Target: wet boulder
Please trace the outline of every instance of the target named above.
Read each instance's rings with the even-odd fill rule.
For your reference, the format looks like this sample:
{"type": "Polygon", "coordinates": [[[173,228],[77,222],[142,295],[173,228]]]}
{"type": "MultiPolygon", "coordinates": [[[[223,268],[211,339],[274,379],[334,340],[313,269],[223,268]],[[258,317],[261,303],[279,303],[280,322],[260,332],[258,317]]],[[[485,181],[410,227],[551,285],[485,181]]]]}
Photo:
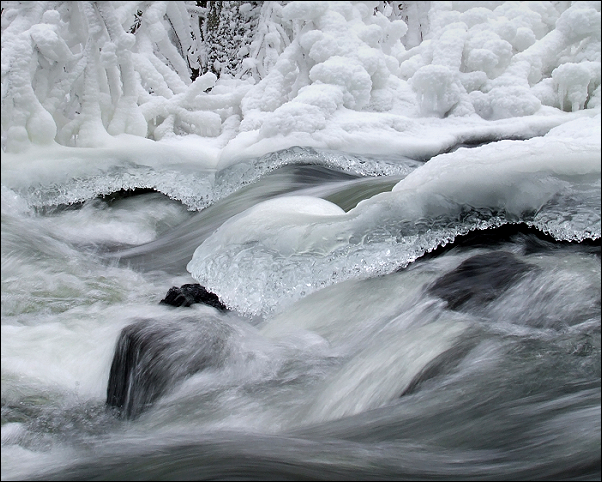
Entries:
{"type": "Polygon", "coordinates": [[[134,419],[158,399],[186,378],[205,369],[219,367],[225,359],[227,343],[231,330],[224,324],[212,319],[201,320],[190,318],[185,318],[177,321],[161,322],[154,320],[140,320],[124,328],[121,332],[116,345],[108,382],[106,404],[114,409],[119,418],[134,419]]]}
{"type": "Polygon", "coordinates": [[[400,396],[404,396],[412,394],[418,391],[422,385],[437,377],[446,376],[453,372],[473,348],[477,345],[478,341],[476,337],[472,336],[468,336],[455,343],[448,349],[439,354],[424,366],[414,377],[403,391],[400,396]]]}
{"type": "Polygon", "coordinates": [[[225,305],[220,301],[218,296],[211,292],[207,291],[204,287],[199,284],[185,284],[180,287],[173,287],[169,289],[164,299],[160,300],[160,304],[164,304],[177,307],[188,307],[195,303],[203,303],[225,312],[227,309],[225,305]]]}
{"type": "Polygon", "coordinates": [[[428,288],[428,292],[446,301],[448,309],[457,310],[475,308],[492,301],[498,297],[513,284],[529,272],[533,271],[536,267],[519,260],[511,253],[503,251],[496,251],[476,255],[464,261],[455,269],[439,278],[428,288]]]}

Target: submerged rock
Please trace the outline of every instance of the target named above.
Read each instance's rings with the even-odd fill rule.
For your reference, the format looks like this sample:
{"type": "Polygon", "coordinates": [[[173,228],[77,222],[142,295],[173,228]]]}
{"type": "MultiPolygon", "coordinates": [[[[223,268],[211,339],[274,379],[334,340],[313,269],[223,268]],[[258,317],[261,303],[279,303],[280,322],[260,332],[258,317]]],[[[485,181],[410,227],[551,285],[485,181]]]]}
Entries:
{"type": "Polygon", "coordinates": [[[602,241],[600,238],[594,240],[590,239],[585,239],[579,242],[571,241],[560,241],[534,227],[521,223],[509,223],[498,227],[473,231],[456,237],[452,242],[440,246],[421,257],[420,261],[436,258],[451,251],[457,253],[477,249],[494,249],[503,250],[504,245],[511,244],[515,247],[520,247],[522,255],[539,254],[549,254],[559,250],[579,252],[596,255],[600,258],[602,241]]]}
{"type": "Polygon", "coordinates": [[[498,251],[476,255],[464,261],[455,269],[437,279],[428,289],[429,293],[439,297],[446,301],[449,309],[456,310],[472,307],[476,307],[489,302],[496,298],[516,281],[527,273],[535,269],[535,266],[520,261],[511,253],[503,251],[498,251]]]}
{"type": "Polygon", "coordinates": [[[219,367],[225,358],[225,350],[230,331],[227,326],[213,320],[205,320],[201,323],[195,319],[185,319],[177,322],[160,322],[149,320],[142,320],[124,328],[119,336],[111,366],[107,390],[107,405],[116,409],[118,416],[125,419],[134,419],[162,395],[188,376],[210,367],[219,367]]]}
{"type": "Polygon", "coordinates": [[[414,377],[403,391],[400,396],[404,396],[412,394],[419,390],[421,386],[434,378],[447,375],[453,372],[466,356],[477,344],[477,340],[474,336],[470,336],[463,339],[438,355],[422,368],[414,377]]]}
{"type": "Polygon", "coordinates": [[[185,284],[180,287],[173,287],[169,289],[164,299],[160,300],[160,304],[165,304],[177,307],[188,307],[195,303],[203,303],[225,312],[228,308],[220,301],[217,295],[211,292],[207,291],[204,287],[199,284],[185,284]]]}

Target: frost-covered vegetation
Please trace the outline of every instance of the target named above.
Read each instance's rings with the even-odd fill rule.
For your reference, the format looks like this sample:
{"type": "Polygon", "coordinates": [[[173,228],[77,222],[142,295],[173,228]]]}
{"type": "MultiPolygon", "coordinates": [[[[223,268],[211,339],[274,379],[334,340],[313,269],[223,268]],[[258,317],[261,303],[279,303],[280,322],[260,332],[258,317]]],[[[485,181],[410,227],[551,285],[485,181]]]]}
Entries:
{"type": "Polygon", "coordinates": [[[346,123],[339,118],[352,112],[381,114],[379,127],[402,132],[406,118],[475,118],[491,120],[587,109],[600,109],[600,43],[601,37],[600,2],[416,2],[392,1],[350,2],[137,1],[119,2],[30,2],[2,1],[2,151],[21,152],[33,144],[96,147],[106,145],[114,135],[129,134],[154,140],[192,134],[208,138],[219,138],[222,147],[237,136],[253,135],[254,141],[295,133],[313,135],[336,124],[344,132],[365,130],[369,117],[360,122],[346,123]]]}

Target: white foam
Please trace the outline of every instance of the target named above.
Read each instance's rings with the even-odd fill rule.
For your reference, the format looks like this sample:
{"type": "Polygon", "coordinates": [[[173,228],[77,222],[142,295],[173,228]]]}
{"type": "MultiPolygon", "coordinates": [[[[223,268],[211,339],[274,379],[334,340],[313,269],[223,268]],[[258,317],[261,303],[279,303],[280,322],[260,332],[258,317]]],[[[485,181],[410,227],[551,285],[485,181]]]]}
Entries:
{"type": "Polygon", "coordinates": [[[441,320],[420,326],[406,327],[400,331],[385,329],[373,337],[373,342],[351,358],[337,373],[326,380],[321,387],[309,410],[308,419],[314,423],[341,418],[379,407],[391,402],[402,394],[416,376],[433,360],[451,347],[466,328],[465,324],[448,320],[441,320]]]}

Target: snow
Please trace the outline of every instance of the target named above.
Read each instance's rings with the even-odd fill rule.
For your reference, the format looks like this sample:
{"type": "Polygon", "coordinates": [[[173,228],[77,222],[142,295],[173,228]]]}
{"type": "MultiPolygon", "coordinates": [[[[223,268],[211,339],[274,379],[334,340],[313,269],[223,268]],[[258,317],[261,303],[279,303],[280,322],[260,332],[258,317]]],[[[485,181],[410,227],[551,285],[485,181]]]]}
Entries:
{"type": "Polygon", "coordinates": [[[288,20],[298,19],[299,20],[314,20],[325,14],[329,7],[326,2],[316,1],[307,1],[303,2],[293,2],[285,6],[282,11],[282,15],[283,19],[288,20]]]}
{"type": "MultiPolygon", "coordinates": [[[[198,248],[188,266],[192,275],[242,313],[264,314],[332,283],[390,272],[462,233],[520,219],[559,239],[578,240],[600,237],[601,14],[599,2],[415,2],[411,1],[271,2],[208,2],[204,9],[189,1],[162,2],[2,2],[1,108],[2,184],[3,210],[24,210],[51,203],[74,203],[123,188],[152,187],[194,209],[201,209],[268,171],[269,153],[298,146],[385,159],[400,166],[408,158],[428,162],[408,175],[392,190],[362,201],[347,213],[332,203],[314,198],[280,198],[260,204],[227,222],[198,248]],[[474,219],[464,220],[461,210],[468,206],[474,219]],[[487,145],[459,149],[462,143],[487,145]],[[589,209],[573,205],[576,198],[589,209]]],[[[370,166],[356,174],[388,173],[389,165],[370,166]]],[[[107,219],[102,232],[110,232],[115,224],[107,219]]],[[[74,218],[69,233],[79,229],[80,220],[74,218]]]]}
{"type": "Polygon", "coordinates": [[[210,3],[205,9],[192,2],[53,2],[4,2],[2,17],[2,183],[10,188],[25,189],[29,178],[37,184],[77,175],[82,179],[130,163],[140,166],[176,166],[178,156],[202,170],[223,170],[239,162],[295,146],[392,157],[403,155],[424,161],[461,143],[537,137],[567,123],[599,126],[601,98],[600,51],[600,2],[296,2],[210,3]]]}
{"type": "MultiPolygon", "coordinates": [[[[204,44],[197,17],[205,18],[202,27],[205,36],[216,37],[207,21],[212,11],[195,7],[191,2],[151,2],[146,6],[107,1],[101,5],[60,3],[45,11],[42,4],[28,5],[7,1],[2,20],[2,151],[20,153],[34,145],[88,147],[110,146],[116,137],[125,134],[159,141],[189,136],[228,139],[227,143],[250,148],[249,155],[270,148],[252,149],[255,144],[265,145],[274,139],[273,149],[299,144],[327,148],[340,145],[341,130],[354,147],[358,138],[382,128],[381,122],[342,125],[340,121],[352,113],[386,113],[397,117],[396,124],[425,124],[424,118],[450,119],[449,125],[491,125],[490,121],[550,116],[550,106],[561,124],[563,113],[600,108],[600,2],[311,2],[291,2],[224,6],[217,12],[221,26],[234,35],[231,46],[222,38],[220,46],[204,44]],[[207,59],[224,57],[216,48],[239,50],[227,71],[222,59],[216,76],[207,59]],[[191,68],[201,68],[201,75],[193,77],[191,68]]],[[[393,136],[386,136],[393,152],[399,147],[393,136]]]]}
{"type": "MultiPolygon", "coordinates": [[[[231,245],[241,243],[251,244],[258,241],[265,242],[265,233],[269,231],[272,235],[276,231],[283,233],[287,232],[287,228],[319,222],[323,219],[329,219],[346,214],[343,210],[335,204],[325,200],[308,196],[285,196],[287,197],[265,201],[247,210],[242,214],[235,218],[221,229],[218,243],[231,245]],[[239,225],[244,225],[245,229],[241,230],[239,225]]],[[[285,256],[294,252],[293,244],[295,236],[289,232],[289,236],[270,236],[268,249],[276,250],[285,256]]],[[[209,250],[205,246],[204,251],[209,250]]]]}
{"type": "Polygon", "coordinates": [[[259,204],[228,220],[197,248],[187,267],[192,276],[239,312],[254,316],[278,312],[308,294],[330,285],[350,279],[361,279],[391,272],[411,262],[423,254],[473,229],[486,229],[507,222],[525,222],[561,240],[580,241],[588,237],[595,239],[601,236],[599,205],[601,161],[600,114],[595,119],[581,117],[552,129],[546,135],[522,141],[503,140],[474,148],[462,148],[436,156],[410,173],[389,192],[384,192],[364,200],[346,213],[325,200],[296,197],[280,197],[259,204]]]}

